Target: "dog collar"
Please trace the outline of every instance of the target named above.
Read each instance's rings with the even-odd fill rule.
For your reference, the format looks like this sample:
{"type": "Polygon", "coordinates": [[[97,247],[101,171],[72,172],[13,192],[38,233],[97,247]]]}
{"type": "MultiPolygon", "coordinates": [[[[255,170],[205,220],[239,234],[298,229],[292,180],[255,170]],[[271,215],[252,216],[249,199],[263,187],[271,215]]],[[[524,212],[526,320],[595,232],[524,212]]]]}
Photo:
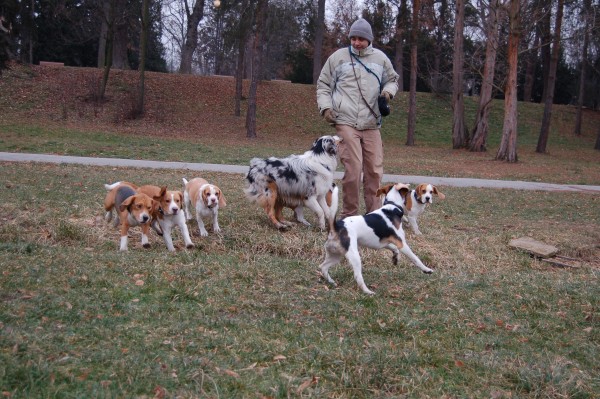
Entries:
{"type": "Polygon", "coordinates": [[[161,215],[165,215],[164,210],[163,211],[162,207],[158,207],[160,208],[158,210],[161,215]]]}
{"type": "Polygon", "coordinates": [[[413,197],[417,202],[421,204],[425,204],[418,196],[417,198],[416,191],[413,191],[412,196],[413,194],[413,197]]]}

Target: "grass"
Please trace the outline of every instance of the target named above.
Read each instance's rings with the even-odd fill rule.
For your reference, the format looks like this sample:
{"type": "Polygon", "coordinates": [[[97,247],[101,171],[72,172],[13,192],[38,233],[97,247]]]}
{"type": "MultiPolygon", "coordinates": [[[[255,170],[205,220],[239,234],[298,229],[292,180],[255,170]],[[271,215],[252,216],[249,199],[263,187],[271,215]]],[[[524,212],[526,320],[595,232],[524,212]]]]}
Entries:
{"type": "Polygon", "coordinates": [[[182,176],[190,177],[190,171],[156,170],[55,165],[3,163],[0,199],[0,391],[5,398],[46,397],[270,397],[393,398],[399,397],[594,398],[600,394],[600,321],[599,317],[600,199],[591,195],[443,187],[446,199],[435,203],[420,220],[423,237],[406,232],[413,251],[436,270],[433,275],[423,275],[403,257],[395,267],[388,252],[363,250],[364,278],[377,295],[369,297],[361,293],[346,262],[330,270],[339,287],[330,287],[316,274],[326,233],[299,224],[283,234],[273,229],[263,211],[243,198],[243,176],[218,173],[202,174],[223,189],[229,205],[220,212],[221,235],[193,236],[197,249],[186,250],[178,236],[174,237],[178,252],[169,254],[160,238],[151,233],[151,249],[141,248],[138,229],[130,231],[130,251],[118,252],[118,230],[103,223],[104,183],[119,180],[179,186],[182,176]],[[561,254],[579,259],[579,269],[556,269],[506,246],[510,239],[527,235],[559,247],[561,254]]]}

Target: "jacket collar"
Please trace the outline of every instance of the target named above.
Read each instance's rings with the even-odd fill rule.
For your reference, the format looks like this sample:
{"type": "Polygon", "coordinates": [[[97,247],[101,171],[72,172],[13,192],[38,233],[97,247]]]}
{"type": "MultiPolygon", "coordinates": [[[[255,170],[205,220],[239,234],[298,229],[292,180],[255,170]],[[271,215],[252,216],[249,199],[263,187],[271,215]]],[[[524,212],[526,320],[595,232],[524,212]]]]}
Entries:
{"type": "Polygon", "coordinates": [[[369,54],[373,51],[372,42],[369,46],[364,49],[360,51],[355,50],[354,47],[353,47],[350,45],[351,52],[356,55],[360,57],[361,57],[365,56],[369,54]]]}

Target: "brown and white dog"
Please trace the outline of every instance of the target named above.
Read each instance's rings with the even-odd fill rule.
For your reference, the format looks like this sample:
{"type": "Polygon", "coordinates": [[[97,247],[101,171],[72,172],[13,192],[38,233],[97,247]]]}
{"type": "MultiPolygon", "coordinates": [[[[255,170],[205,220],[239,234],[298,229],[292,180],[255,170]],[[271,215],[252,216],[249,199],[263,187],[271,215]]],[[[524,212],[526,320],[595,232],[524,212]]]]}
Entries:
{"type": "Polygon", "coordinates": [[[202,178],[194,178],[189,181],[183,177],[184,190],[183,192],[186,220],[192,220],[192,206],[195,211],[195,215],[201,237],[209,235],[204,224],[203,218],[208,217],[212,217],[213,231],[218,234],[221,231],[218,223],[218,210],[226,206],[226,200],[220,188],[213,184],[208,183],[208,181],[202,178]]]}
{"type": "Polygon", "coordinates": [[[405,221],[409,222],[413,232],[417,235],[422,235],[417,223],[417,219],[425,210],[427,204],[431,204],[433,201],[433,196],[436,195],[442,200],[446,197],[442,192],[437,189],[437,187],[431,184],[421,183],[413,191],[412,189],[406,199],[404,210],[405,211],[404,218],[405,221]]]}
{"type": "Polygon", "coordinates": [[[148,233],[153,214],[157,212],[159,204],[147,195],[142,193],[137,193],[131,186],[124,184],[120,184],[110,190],[105,199],[104,205],[107,217],[111,213],[114,208],[118,214],[121,227],[120,232],[121,236],[120,241],[120,251],[126,251],[128,248],[128,231],[130,227],[136,226],[140,225],[142,230],[141,243],[144,248],[148,248],[150,245],[148,241],[148,233]]]}
{"type": "MultiPolygon", "coordinates": [[[[114,189],[120,186],[127,186],[131,188],[137,192],[143,192],[147,195],[156,200],[158,200],[161,198],[153,198],[154,194],[158,195],[156,188],[151,188],[157,186],[141,186],[150,188],[145,192],[143,191],[139,191],[140,187],[133,183],[125,181],[118,181],[111,184],[104,184],[105,189],[109,192],[105,200],[105,209],[107,201],[111,203],[111,198],[114,194],[114,189]]],[[[162,231],[157,219],[157,215],[158,209],[152,214],[151,227],[159,236],[163,235],[162,231]]],[[[106,210],[105,219],[108,224],[113,217],[113,208],[111,208],[106,210]]],[[[116,216],[113,223],[115,227],[120,224],[120,220],[118,212],[116,212],[116,216]]]]}
{"type": "Polygon", "coordinates": [[[159,207],[155,217],[158,222],[161,229],[164,241],[169,251],[175,251],[172,239],[172,231],[174,227],[179,227],[183,239],[187,249],[195,247],[190,237],[184,214],[183,205],[183,195],[181,191],[175,191],[167,190],[166,186],[161,187],[150,185],[138,187],[137,191],[148,195],[159,203],[159,207]]]}
{"type": "MultiPolygon", "coordinates": [[[[306,203],[309,201],[304,201],[300,204],[295,203],[291,204],[286,202],[286,197],[275,195],[276,200],[273,209],[274,219],[286,228],[292,225],[292,223],[285,220],[283,216],[283,208],[289,208],[293,210],[296,221],[310,227],[312,225],[304,218],[304,205],[311,207],[306,203]]],[[[325,196],[326,202],[329,208],[329,213],[324,216],[329,220],[334,220],[339,198],[339,190],[336,184],[333,182],[331,187],[325,196]]],[[[265,211],[269,214],[269,204],[263,204],[265,211]]],[[[270,190],[276,190],[278,186],[274,185],[270,190]]]]}
{"type": "Polygon", "coordinates": [[[408,257],[414,265],[421,269],[424,273],[431,274],[433,270],[424,265],[420,259],[415,255],[407,244],[402,226],[403,208],[405,199],[409,192],[409,186],[399,183],[384,186],[378,189],[377,195],[385,195],[383,207],[365,215],[347,217],[332,224],[325,246],[326,257],[319,267],[322,275],[330,283],[335,285],[335,281],[329,275],[329,268],[339,263],[344,255],[353,268],[355,280],[362,291],[368,294],[374,294],[365,284],[362,274],[362,265],[359,251],[359,247],[366,247],[376,249],[384,248],[393,252],[393,262],[395,266],[398,261],[398,254],[402,253],[408,257]]]}

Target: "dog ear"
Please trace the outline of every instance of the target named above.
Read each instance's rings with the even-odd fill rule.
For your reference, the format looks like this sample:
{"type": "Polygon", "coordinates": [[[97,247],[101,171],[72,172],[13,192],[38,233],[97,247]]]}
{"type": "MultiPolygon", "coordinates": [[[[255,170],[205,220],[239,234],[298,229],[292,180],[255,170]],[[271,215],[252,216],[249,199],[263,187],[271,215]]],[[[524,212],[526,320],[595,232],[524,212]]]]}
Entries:
{"type": "Polygon", "coordinates": [[[226,201],[222,191],[219,190],[219,207],[225,207],[226,205],[226,201]]]}
{"type": "Polygon", "coordinates": [[[395,184],[389,184],[379,188],[376,193],[376,196],[379,197],[383,195],[387,195],[394,185],[395,184]]]}
{"type": "Polygon", "coordinates": [[[120,212],[123,212],[131,205],[135,198],[135,195],[133,195],[127,198],[120,204],[119,209],[120,212]]]}
{"type": "Polygon", "coordinates": [[[439,198],[443,200],[444,198],[445,200],[445,196],[442,192],[438,190],[436,186],[433,186],[433,193],[437,195],[438,195],[439,198]]]}
{"type": "Polygon", "coordinates": [[[411,190],[407,187],[403,187],[399,190],[401,197],[402,197],[406,200],[407,197],[410,191],[411,190]]]}
{"type": "Polygon", "coordinates": [[[164,197],[167,191],[167,186],[162,186],[160,189],[159,198],[160,198],[164,197]]]}
{"type": "Polygon", "coordinates": [[[152,206],[151,211],[152,215],[155,215],[160,212],[160,202],[153,199],[152,200],[152,206]]]}

